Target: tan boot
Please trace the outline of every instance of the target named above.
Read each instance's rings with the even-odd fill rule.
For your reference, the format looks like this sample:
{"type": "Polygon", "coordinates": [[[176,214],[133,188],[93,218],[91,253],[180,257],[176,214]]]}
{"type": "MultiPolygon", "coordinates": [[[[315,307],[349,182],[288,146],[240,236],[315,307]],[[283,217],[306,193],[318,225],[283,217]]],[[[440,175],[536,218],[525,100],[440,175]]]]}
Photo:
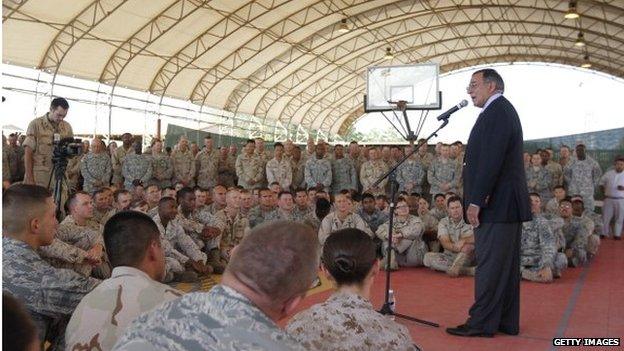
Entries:
{"type": "MultiPolygon", "coordinates": [[[[394,250],[391,250],[390,263],[390,269],[391,271],[395,271],[398,270],[398,265],[396,259],[396,254],[394,250]]],[[[388,270],[387,264],[387,260],[384,256],[382,268],[384,270],[388,270]]]]}
{"type": "Polygon", "coordinates": [[[461,267],[459,273],[461,275],[474,276],[475,274],[476,267],[474,266],[472,267],[461,267]]]}
{"type": "Polygon", "coordinates": [[[468,262],[468,255],[462,252],[460,252],[455,259],[452,264],[449,268],[446,273],[450,276],[452,277],[456,277],[460,275],[460,271],[462,267],[465,267],[468,262]]]}

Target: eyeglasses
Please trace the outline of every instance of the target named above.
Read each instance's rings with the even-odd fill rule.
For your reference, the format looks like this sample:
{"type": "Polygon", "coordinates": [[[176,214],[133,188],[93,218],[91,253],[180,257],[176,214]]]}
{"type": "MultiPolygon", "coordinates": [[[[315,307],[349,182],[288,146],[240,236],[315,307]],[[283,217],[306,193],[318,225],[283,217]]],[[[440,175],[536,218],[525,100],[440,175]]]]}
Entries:
{"type": "Polygon", "coordinates": [[[470,91],[474,89],[480,85],[476,82],[471,82],[466,88],[467,91],[470,91]]]}
{"type": "Polygon", "coordinates": [[[559,207],[562,209],[568,209],[572,208],[571,205],[560,205],[559,207]]]}
{"type": "Polygon", "coordinates": [[[409,206],[407,205],[400,205],[396,207],[396,209],[407,208],[409,208],[409,206]]]}

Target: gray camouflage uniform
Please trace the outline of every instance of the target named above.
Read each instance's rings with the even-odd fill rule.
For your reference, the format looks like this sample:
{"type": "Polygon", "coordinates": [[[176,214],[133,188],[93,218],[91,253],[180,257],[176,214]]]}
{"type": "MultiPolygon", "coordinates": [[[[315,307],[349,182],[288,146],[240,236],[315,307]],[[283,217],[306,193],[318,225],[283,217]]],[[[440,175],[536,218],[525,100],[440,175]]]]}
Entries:
{"type": "Polygon", "coordinates": [[[175,249],[172,243],[166,238],[166,231],[162,224],[162,223],[158,214],[157,214],[152,218],[156,224],[160,234],[160,240],[165,256],[165,275],[164,282],[168,282],[172,281],[175,273],[181,273],[185,271],[185,266],[189,259],[186,255],[175,249]]]}
{"type": "Polygon", "coordinates": [[[371,302],[356,294],[344,292],[336,292],[325,301],[295,315],[286,327],[286,331],[296,339],[309,351],[323,351],[327,350],[338,351],[364,350],[387,351],[399,351],[416,350],[406,327],[391,320],[376,311],[371,302]]]}
{"type": "Polygon", "coordinates": [[[408,194],[414,192],[422,194],[423,187],[422,189],[426,173],[420,161],[416,160],[413,158],[408,158],[397,170],[397,181],[399,185],[399,191],[406,191],[408,194]]]}
{"type": "MultiPolygon", "coordinates": [[[[396,269],[400,266],[422,266],[424,257],[428,250],[427,244],[423,240],[422,235],[424,232],[424,225],[421,219],[413,215],[409,215],[404,220],[395,215],[393,222],[393,235],[400,234],[404,236],[397,243],[392,245],[391,264],[391,269],[396,269]]],[[[387,259],[387,254],[389,222],[380,225],[376,233],[377,237],[383,241],[383,253],[384,257],[383,264],[386,265],[387,259]]]]}
{"type": "Polygon", "coordinates": [[[459,177],[458,167],[456,162],[450,159],[445,160],[438,158],[433,161],[427,172],[427,179],[431,187],[430,193],[433,195],[440,193],[452,192],[457,193],[457,188],[459,177]],[[441,188],[442,183],[449,183],[449,189],[444,192],[441,188]]]}
{"type": "Polygon", "coordinates": [[[123,146],[119,146],[112,155],[111,160],[113,173],[112,184],[118,184],[123,182],[122,169],[125,158],[127,155],[136,153],[131,146],[127,151],[123,146]]]}
{"type": "Polygon", "coordinates": [[[28,245],[21,241],[4,236],[2,240],[2,276],[2,288],[23,302],[30,315],[33,319],[37,328],[39,337],[42,342],[46,340],[51,342],[50,350],[63,349],[65,328],[70,316],[83,297],[94,288],[100,281],[96,279],[83,276],[69,269],[58,269],[53,267],[45,261],[28,245]]]}
{"type": "Polygon", "coordinates": [[[350,189],[357,190],[357,175],[356,171],[355,166],[352,160],[345,157],[339,159],[334,159],[331,161],[332,171],[332,190],[333,194],[338,194],[342,189],[352,190],[350,189]]]}
{"type": "Polygon", "coordinates": [[[152,166],[151,159],[149,159],[147,155],[139,154],[126,155],[122,169],[122,174],[124,178],[124,187],[129,190],[134,188],[132,184],[133,180],[140,180],[144,186],[147,186],[152,177],[152,166]]]}
{"type": "Polygon", "coordinates": [[[252,208],[247,216],[250,227],[253,228],[258,225],[266,221],[270,221],[275,220],[278,216],[277,210],[274,208],[268,210],[262,209],[260,205],[252,208]]]}
{"type": "Polygon", "coordinates": [[[380,211],[379,209],[375,208],[375,211],[371,214],[369,214],[361,207],[356,210],[356,212],[367,224],[372,231],[375,232],[377,231],[379,226],[384,223],[388,221],[388,213],[380,211]]]}
{"type": "Polygon", "coordinates": [[[369,192],[376,196],[379,195],[385,194],[385,190],[387,179],[385,179],[378,185],[377,190],[372,190],[371,187],[375,181],[388,171],[387,165],[381,159],[368,161],[362,164],[360,174],[360,181],[364,192],[369,192]]]}
{"type": "Polygon", "coordinates": [[[90,152],[82,158],[80,168],[84,181],[83,186],[83,190],[91,195],[95,191],[108,186],[112,175],[112,164],[109,156],[105,153],[94,153],[90,152]]]}
{"type": "Polygon", "coordinates": [[[214,351],[242,350],[269,351],[304,350],[298,343],[282,330],[247,298],[233,289],[223,285],[217,285],[208,292],[189,293],[178,299],[167,303],[141,316],[129,327],[113,350],[191,351],[202,349],[214,351]]]}
{"type": "Polygon", "coordinates": [[[551,190],[550,185],[552,181],[552,178],[550,174],[544,167],[540,166],[536,167],[530,166],[525,170],[526,174],[527,186],[529,192],[534,192],[539,194],[542,201],[545,205],[553,196],[551,190]]]}
{"type": "Polygon", "coordinates": [[[329,192],[332,181],[332,169],[331,162],[326,158],[318,160],[316,156],[308,159],[305,165],[305,182],[308,188],[312,187],[316,187],[317,184],[322,184],[325,191],[329,192]]]}
{"type": "MultiPolygon", "coordinates": [[[[206,264],[207,258],[206,254],[202,252],[196,242],[186,233],[179,215],[175,219],[171,220],[164,229],[164,237],[178,250],[184,255],[195,261],[200,261],[206,264]]],[[[153,218],[162,234],[163,225],[158,214],[153,218]]]]}
{"type": "Polygon", "coordinates": [[[562,250],[572,249],[572,257],[568,258],[568,265],[570,266],[577,267],[583,265],[587,260],[587,250],[588,234],[587,230],[583,225],[579,217],[573,217],[564,221],[563,225],[554,232],[559,238],[560,242],[566,243],[562,250]]]}
{"type": "MultiPolygon", "coordinates": [[[[544,268],[549,267],[555,276],[560,276],[563,271],[567,266],[567,259],[563,253],[557,251],[557,240],[546,219],[539,215],[533,215],[533,219],[529,222],[524,222],[522,230],[520,259],[521,271],[537,272],[544,268]]],[[[526,273],[523,277],[527,277],[526,273]]]]}
{"type": "Polygon", "coordinates": [[[598,184],[602,175],[601,169],[598,163],[587,155],[585,160],[574,159],[566,167],[564,171],[564,175],[568,188],[568,195],[582,195],[584,204],[586,210],[593,211],[595,206],[594,201],[594,196],[595,188],[598,184]]]}

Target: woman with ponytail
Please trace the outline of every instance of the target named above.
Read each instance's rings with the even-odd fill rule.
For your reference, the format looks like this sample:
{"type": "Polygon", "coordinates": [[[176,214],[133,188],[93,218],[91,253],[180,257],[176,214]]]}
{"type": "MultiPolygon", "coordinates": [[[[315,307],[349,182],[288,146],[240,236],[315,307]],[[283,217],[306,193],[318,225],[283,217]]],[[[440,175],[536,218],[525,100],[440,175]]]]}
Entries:
{"type": "Polygon", "coordinates": [[[375,277],[379,271],[379,262],[375,241],[368,235],[359,229],[350,228],[337,231],[331,234],[324,243],[322,255],[322,269],[337,290],[325,302],[315,305],[293,317],[286,330],[308,350],[416,350],[407,329],[375,311],[370,301],[370,291],[375,277]]]}

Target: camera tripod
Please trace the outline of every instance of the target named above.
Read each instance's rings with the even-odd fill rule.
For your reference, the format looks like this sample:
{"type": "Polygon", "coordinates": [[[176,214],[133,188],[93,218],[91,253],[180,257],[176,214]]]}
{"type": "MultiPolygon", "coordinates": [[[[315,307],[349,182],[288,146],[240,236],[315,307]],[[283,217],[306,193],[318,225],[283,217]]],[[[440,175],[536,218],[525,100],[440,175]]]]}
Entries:
{"type": "Polygon", "coordinates": [[[52,159],[53,164],[53,168],[48,183],[48,188],[49,190],[53,177],[55,182],[54,187],[53,194],[53,198],[56,205],[56,216],[59,223],[62,219],[62,212],[63,184],[69,193],[69,185],[65,174],[68,163],[67,157],[63,156],[58,156],[54,155],[52,159]]]}

